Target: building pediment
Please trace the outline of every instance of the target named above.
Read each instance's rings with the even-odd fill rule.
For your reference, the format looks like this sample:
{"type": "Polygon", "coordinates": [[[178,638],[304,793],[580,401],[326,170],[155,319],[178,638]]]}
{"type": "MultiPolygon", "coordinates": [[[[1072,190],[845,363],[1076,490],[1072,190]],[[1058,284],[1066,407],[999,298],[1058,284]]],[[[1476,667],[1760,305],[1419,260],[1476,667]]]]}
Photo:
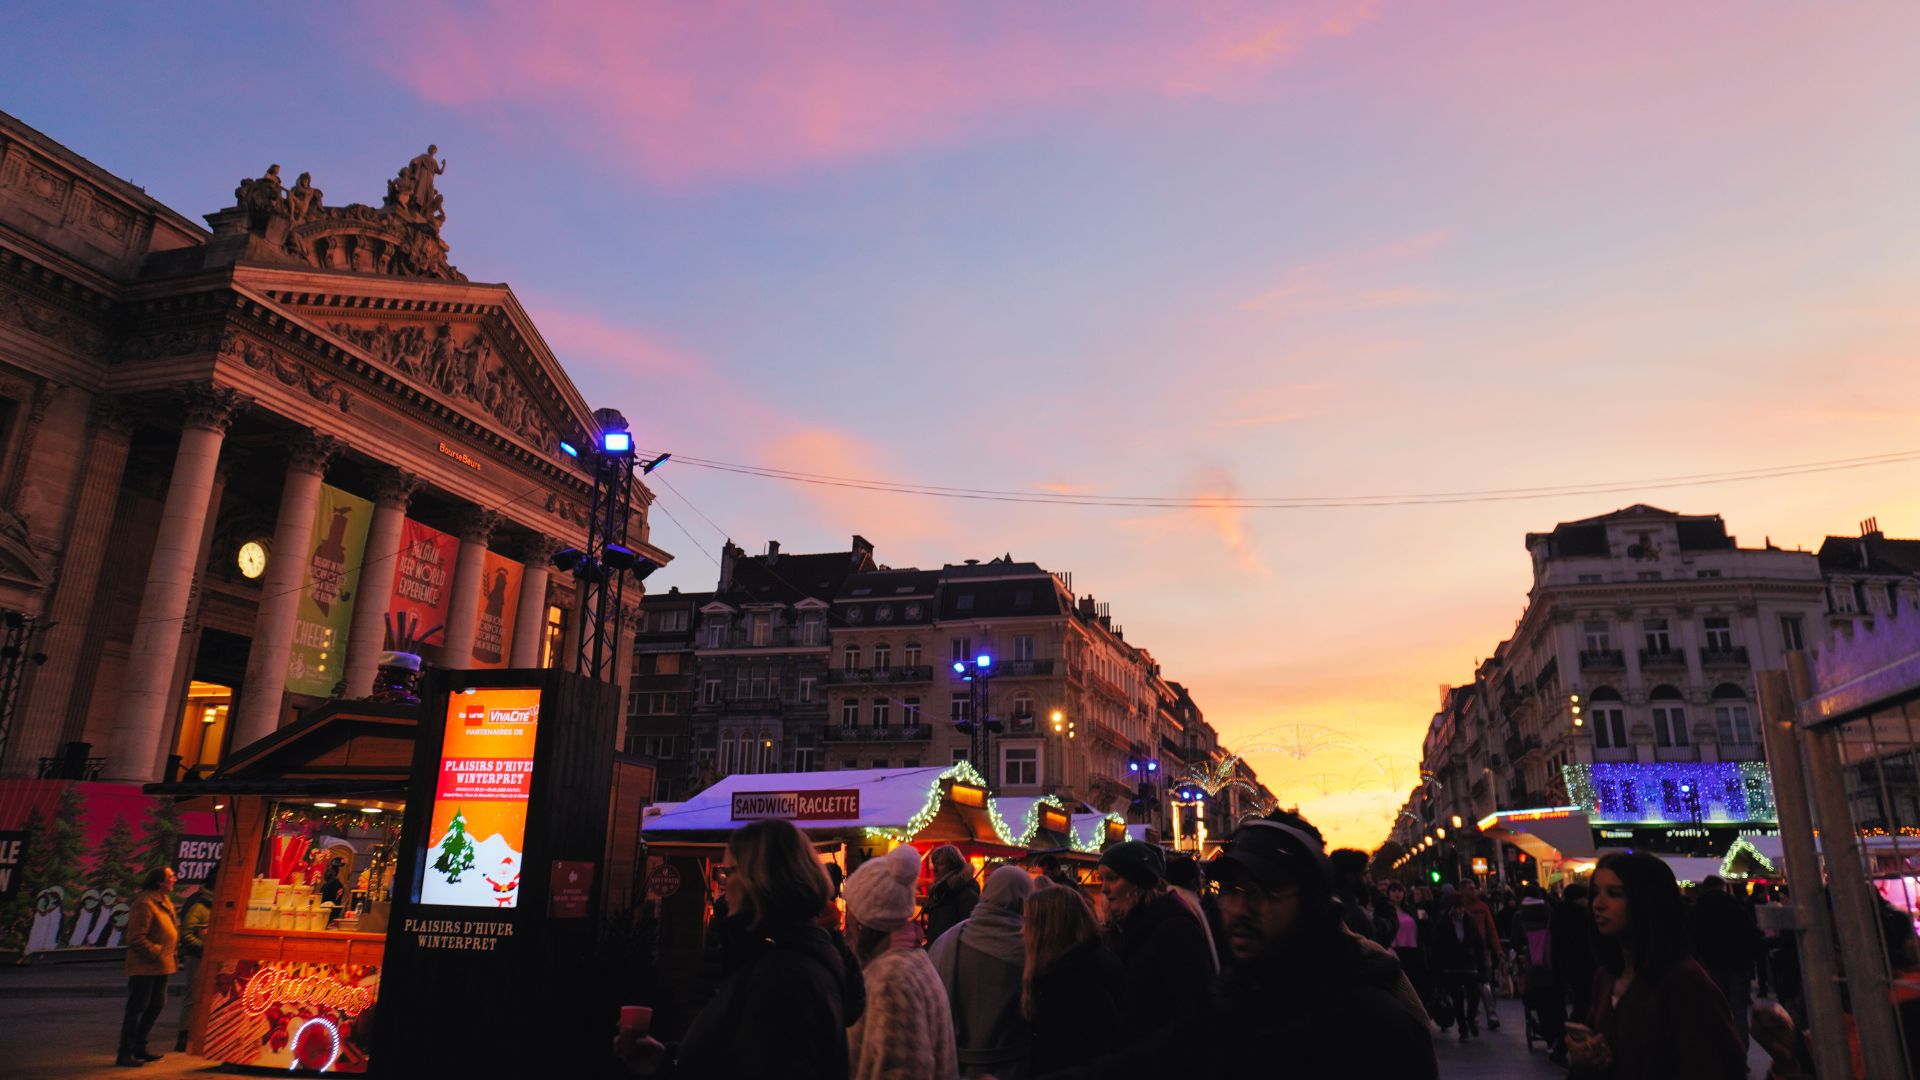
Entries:
{"type": "Polygon", "coordinates": [[[428,397],[547,459],[556,458],[559,440],[577,441],[592,423],[592,413],[507,286],[406,282],[263,267],[240,267],[235,278],[311,331],[318,344],[356,359],[379,382],[411,397],[428,397]]]}

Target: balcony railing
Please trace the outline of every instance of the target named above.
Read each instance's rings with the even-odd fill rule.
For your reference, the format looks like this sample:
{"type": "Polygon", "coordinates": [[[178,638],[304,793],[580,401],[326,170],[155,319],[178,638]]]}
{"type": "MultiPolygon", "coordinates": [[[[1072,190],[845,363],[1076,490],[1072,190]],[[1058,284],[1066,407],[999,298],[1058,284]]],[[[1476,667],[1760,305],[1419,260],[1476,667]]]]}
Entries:
{"type": "Polygon", "coordinates": [[[1730,646],[1725,648],[1707,648],[1702,650],[1701,657],[1703,665],[1711,667],[1739,667],[1744,668],[1749,666],[1748,650],[1743,646],[1730,646]]]}
{"type": "Polygon", "coordinates": [[[1613,649],[1586,651],[1581,653],[1579,662],[1582,670],[1624,670],[1625,666],[1623,650],[1613,649]]]}
{"type": "Polygon", "coordinates": [[[736,627],[718,636],[702,630],[695,640],[698,649],[737,649],[767,647],[792,647],[796,646],[826,648],[827,638],[824,628],[815,631],[816,641],[810,642],[804,641],[804,629],[800,627],[770,627],[757,642],[749,628],[736,627]]]}
{"type": "Polygon", "coordinates": [[[1030,676],[1044,676],[1053,674],[1055,660],[1050,659],[1021,660],[1003,661],[996,665],[996,675],[1017,677],[1030,676]]]}
{"type": "Polygon", "coordinates": [[[1686,653],[1680,649],[1655,650],[1643,649],[1639,653],[1641,668],[1686,667],[1686,653]]]}
{"type": "Polygon", "coordinates": [[[825,740],[829,742],[893,742],[926,741],[932,737],[932,727],[928,724],[875,727],[852,726],[828,727],[825,731],[825,740]]]}
{"type": "Polygon", "coordinates": [[[835,668],[828,671],[828,683],[833,684],[887,683],[926,682],[931,680],[933,667],[924,665],[884,667],[880,668],[835,668]]]}

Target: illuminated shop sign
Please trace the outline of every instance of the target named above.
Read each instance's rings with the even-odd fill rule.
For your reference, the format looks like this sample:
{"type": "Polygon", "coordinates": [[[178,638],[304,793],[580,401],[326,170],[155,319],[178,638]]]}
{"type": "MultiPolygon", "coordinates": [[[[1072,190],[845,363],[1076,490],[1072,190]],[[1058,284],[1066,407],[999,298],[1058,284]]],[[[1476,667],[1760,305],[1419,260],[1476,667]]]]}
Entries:
{"type": "Polygon", "coordinates": [[[1563,765],[1562,773],[1570,801],[1586,811],[1594,824],[1699,826],[1717,824],[1778,822],[1768,767],[1759,762],[1605,762],[1563,765]]]}
{"type": "Polygon", "coordinates": [[[540,707],[540,690],[532,688],[475,688],[449,695],[447,716],[418,899],[420,904],[506,909],[517,906],[540,707]]]}
{"type": "Polygon", "coordinates": [[[772,819],[801,820],[851,820],[860,817],[860,801],[858,788],[826,790],[775,792],[736,792],[731,795],[731,819],[740,821],[772,819]]]}
{"type": "Polygon", "coordinates": [[[358,1074],[367,1072],[372,1025],[380,980],[377,966],[248,960],[221,961],[214,979],[202,1052],[208,1058],[228,1064],[293,1071],[358,1074]]]}

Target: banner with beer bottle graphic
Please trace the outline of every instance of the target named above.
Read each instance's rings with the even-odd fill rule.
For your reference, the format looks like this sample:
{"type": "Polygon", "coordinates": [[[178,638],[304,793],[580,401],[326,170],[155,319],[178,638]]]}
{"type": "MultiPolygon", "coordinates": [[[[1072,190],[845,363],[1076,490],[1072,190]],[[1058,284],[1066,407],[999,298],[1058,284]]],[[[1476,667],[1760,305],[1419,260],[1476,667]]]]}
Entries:
{"type": "Polygon", "coordinates": [[[469,667],[478,668],[504,668],[510,663],[512,641],[524,565],[488,550],[485,560],[469,667]]]}
{"type": "Polygon", "coordinates": [[[343,663],[373,503],[323,483],[316,506],[311,545],[304,558],[303,579],[288,667],[287,689],[293,693],[328,697],[343,675],[343,663]]]}

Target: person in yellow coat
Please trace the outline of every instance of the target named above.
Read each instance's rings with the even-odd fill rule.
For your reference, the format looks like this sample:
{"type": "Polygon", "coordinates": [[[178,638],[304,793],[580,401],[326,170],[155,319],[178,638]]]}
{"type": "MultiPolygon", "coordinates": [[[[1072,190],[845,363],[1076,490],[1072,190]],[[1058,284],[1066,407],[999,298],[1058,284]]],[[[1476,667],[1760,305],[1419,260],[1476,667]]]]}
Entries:
{"type": "Polygon", "coordinates": [[[147,1051],[147,1039],[166,1002],[168,978],[176,971],[176,950],[179,938],[179,922],[171,896],[176,878],[172,868],[162,867],[149,871],[132,903],[126,930],[126,971],[129,978],[129,994],[124,1015],[116,1066],[137,1067],[162,1058],[147,1051]]]}

